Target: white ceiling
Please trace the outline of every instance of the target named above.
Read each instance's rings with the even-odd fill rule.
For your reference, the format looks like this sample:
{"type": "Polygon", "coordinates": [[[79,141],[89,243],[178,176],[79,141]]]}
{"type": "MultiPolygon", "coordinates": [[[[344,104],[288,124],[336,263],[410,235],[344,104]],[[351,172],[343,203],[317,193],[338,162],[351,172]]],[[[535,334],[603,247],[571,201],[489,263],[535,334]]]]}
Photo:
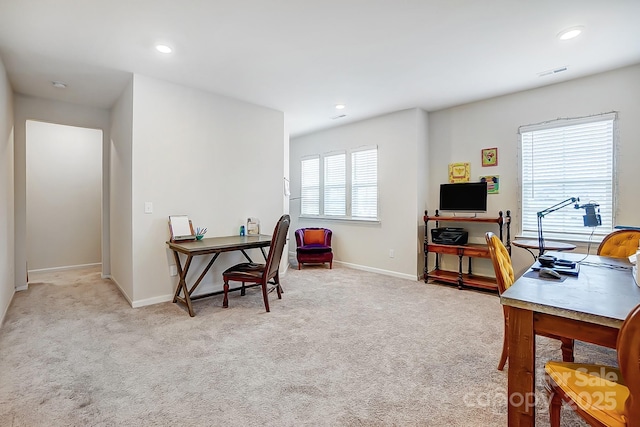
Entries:
{"type": "Polygon", "coordinates": [[[555,83],[640,62],[640,0],[198,0],[0,0],[0,54],[15,93],[107,108],[113,105],[133,72],[244,100],[285,112],[287,127],[293,136],[389,112],[416,107],[431,111],[459,104],[555,83]],[[564,28],[583,24],[585,31],[575,40],[560,42],[555,36],[564,28]],[[175,48],[172,55],[161,55],[152,48],[160,41],[175,48]],[[538,73],[566,66],[565,72],[539,78],[538,73]],[[52,79],[69,84],[64,90],[52,87],[52,79]],[[338,113],[333,105],[344,102],[346,109],[338,113]],[[346,118],[331,120],[337,114],[347,114],[346,118]]]}

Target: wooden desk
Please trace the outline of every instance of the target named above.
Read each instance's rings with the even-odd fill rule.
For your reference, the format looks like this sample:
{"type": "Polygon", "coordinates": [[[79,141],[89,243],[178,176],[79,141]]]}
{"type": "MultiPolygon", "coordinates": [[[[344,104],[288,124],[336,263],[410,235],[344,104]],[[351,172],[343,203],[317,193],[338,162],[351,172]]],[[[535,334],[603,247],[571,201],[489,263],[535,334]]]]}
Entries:
{"type": "MultiPolygon", "coordinates": [[[[270,246],[271,242],[271,236],[265,235],[251,235],[249,236],[231,236],[208,238],[197,241],[175,242],[166,242],[169,247],[173,252],[180,279],[174,295],[173,302],[175,303],[179,301],[187,306],[189,314],[192,318],[195,314],[192,305],[192,300],[199,299],[223,293],[223,291],[214,292],[201,295],[191,296],[215,261],[222,252],[237,251],[241,251],[249,262],[253,262],[244,250],[255,248],[259,248],[266,261],[266,255],[263,248],[270,246]],[[214,255],[201,273],[197,280],[189,290],[187,286],[186,279],[193,258],[197,256],[214,255]],[[180,253],[187,256],[183,265],[181,262],[180,253]],[[184,296],[180,296],[181,290],[184,296]]],[[[238,287],[228,291],[242,290],[244,293],[244,288],[238,287]]]]}
{"type": "MultiPolygon", "coordinates": [[[[545,251],[570,251],[576,249],[576,245],[568,243],[560,242],[550,241],[544,240],[545,251]]],[[[520,247],[526,249],[534,258],[535,261],[538,257],[530,249],[539,249],[539,244],[538,240],[515,240],[510,243],[514,246],[520,247]]]]}
{"type": "MultiPolygon", "coordinates": [[[[612,348],[615,348],[619,330],[628,313],[640,302],[640,287],[636,286],[627,259],[590,256],[581,264],[579,275],[575,277],[568,276],[562,283],[535,278],[521,277],[501,295],[501,303],[510,307],[509,319],[508,426],[535,426],[535,333],[554,334],[612,348]]],[[[562,258],[578,261],[585,255],[563,253],[562,258]]]]}

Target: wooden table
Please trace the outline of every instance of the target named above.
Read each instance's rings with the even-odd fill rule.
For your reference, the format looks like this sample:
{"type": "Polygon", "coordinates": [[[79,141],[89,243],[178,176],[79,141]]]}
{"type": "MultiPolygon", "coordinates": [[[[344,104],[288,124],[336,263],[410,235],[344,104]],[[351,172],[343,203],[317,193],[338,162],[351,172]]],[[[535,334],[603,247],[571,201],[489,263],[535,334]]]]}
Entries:
{"type": "MultiPolygon", "coordinates": [[[[535,333],[555,334],[615,349],[619,330],[628,313],[640,302],[640,288],[636,285],[631,273],[631,265],[624,259],[590,256],[581,263],[578,277],[568,276],[562,283],[531,277],[520,277],[501,297],[501,303],[511,307],[509,315],[508,426],[535,426],[535,333]]],[[[584,258],[583,254],[565,254],[561,257],[577,261],[584,258]]]]}
{"type": "MultiPolygon", "coordinates": [[[[258,248],[260,249],[265,260],[267,258],[263,248],[270,246],[271,242],[271,236],[265,235],[249,235],[245,236],[231,236],[207,238],[198,241],[166,242],[169,247],[173,252],[180,279],[174,295],[173,303],[180,302],[186,305],[190,316],[195,316],[192,305],[192,300],[199,299],[223,293],[223,291],[219,291],[210,293],[192,296],[193,293],[220,254],[224,252],[239,251],[244,255],[249,262],[253,262],[246,252],[247,249],[258,248]],[[214,255],[205,267],[196,281],[190,289],[187,288],[186,278],[194,256],[214,255]],[[180,253],[187,256],[183,265],[181,262],[180,253]],[[182,298],[180,295],[181,291],[183,294],[182,298]]],[[[244,292],[244,287],[229,289],[230,292],[240,290],[244,292]]]]}
{"type": "MultiPolygon", "coordinates": [[[[544,243],[545,251],[571,251],[576,249],[576,245],[569,243],[550,241],[545,240],[544,243]]],[[[520,247],[526,249],[534,258],[535,261],[538,257],[530,249],[539,249],[539,240],[515,240],[510,243],[514,246],[520,247]]]]}

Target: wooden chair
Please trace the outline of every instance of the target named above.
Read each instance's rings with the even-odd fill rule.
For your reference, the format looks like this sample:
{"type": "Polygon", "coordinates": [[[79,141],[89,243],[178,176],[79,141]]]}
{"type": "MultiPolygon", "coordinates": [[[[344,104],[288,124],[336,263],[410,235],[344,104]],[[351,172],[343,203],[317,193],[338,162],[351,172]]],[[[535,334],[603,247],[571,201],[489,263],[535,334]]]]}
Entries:
{"type": "Polygon", "coordinates": [[[640,305],[633,309],[624,322],[618,336],[617,345],[618,368],[601,365],[591,365],[550,361],[545,366],[547,388],[550,394],[550,427],[559,427],[562,401],[567,402],[570,407],[591,426],[640,427],[640,305]]]}
{"type": "Polygon", "coordinates": [[[333,255],[331,246],[332,234],[332,230],[324,228],[303,228],[296,230],[295,235],[297,247],[296,252],[299,270],[303,263],[329,263],[330,270],[332,267],[333,255]]]}
{"type": "Polygon", "coordinates": [[[622,230],[617,230],[607,235],[600,244],[596,255],[620,258],[625,258],[635,253],[639,246],[640,236],[640,231],[627,229],[620,229],[622,230]]]}
{"type": "Polygon", "coordinates": [[[228,307],[228,301],[229,281],[237,281],[242,282],[242,292],[243,296],[245,283],[252,283],[261,286],[265,308],[268,313],[270,311],[268,298],[268,294],[275,289],[280,300],[282,291],[279,279],[279,267],[287,237],[290,221],[290,216],[285,214],[279,220],[274,230],[271,242],[269,253],[267,257],[266,264],[243,263],[232,266],[223,272],[224,290],[223,307],[228,307]],[[273,285],[270,289],[268,285],[273,285]]]}
{"type": "MultiPolygon", "coordinates": [[[[494,268],[498,290],[500,295],[510,287],[515,282],[515,277],[510,256],[506,248],[499,238],[492,232],[487,232],[485,236],[494,268]]],[[[503,370],[508,357],[508,330],[509,310],[508,306],[503,305],[504,323],[504,332],[502,352],[498,366],[498,370],[503,370]]],[[[551,335],[542,335],[562,341],[561,348],[564,362],[573,362],[573,351],[574,343],[573,339],[551,335]]]]}

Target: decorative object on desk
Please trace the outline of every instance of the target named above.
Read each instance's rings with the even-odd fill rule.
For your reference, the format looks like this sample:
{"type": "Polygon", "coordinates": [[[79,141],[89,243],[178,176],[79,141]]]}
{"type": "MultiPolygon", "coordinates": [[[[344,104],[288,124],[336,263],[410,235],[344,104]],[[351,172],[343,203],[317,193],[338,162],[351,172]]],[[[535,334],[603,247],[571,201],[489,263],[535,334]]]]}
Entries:
{"type": "Polygon", "coordinates": [[[492,175],[490,176],[480,176],[479,179],[480,182],[486,182],[487,184],[487,194],[498,194],[499,192],[499,176],[497,175],[492,175]]]}
{"type": "Polygon", "coordinates": [[[330,269],[332,269],[332,265],[333,255],[331,246],[332,234],[332,230],[324,228],[304,228],[296,230],[295,235],[297,247],[296,252],[299,271],[303,263],[329,263],[330,269]]]}
{"type": "Polygon", "coordinates": [[[496,148],[489,148],[485,149],[482,149],[481,154],[482,152],[482,167],[495,166],[499,165],[498,164],[498,149],[496,148]]]}
{"type": "Polygon", "coordinates": [[[260,234],[260,222],[258,218],[250,217],[247,220],[246,234],[249,235],[256,235],[260,234]]]}
{"type": "Polygon", "coordinates": [[[245,236],[245,227],[243,224],[241,227],[240,225],[239,235],[241,236],[245,236]]]}
{"type": "Polygon", "coordinates": [[[466,163],[462,162],[463,163],[453,163],[449,164],[448,168],[449,172],[449,182],[452,183],[465,182],[469,182],[470,178],[470,163],[466,163]]]}
{"type": "Polygon", "coordinates": [[[640,304],[630,312],[621,327],[616,344],[618,367],[601,365],[569,363],[550,361],[545,364],[547,387],[550,393],[549,405],[550,427],[560,427],[561,411],[563,401],[591,426],[637,426],[640,419],[640,403],[637,398],[640,394],[640,322],[640,304]]]}
{"type": "MultiPolygon", "coordinates": [[[[486,232],[485,238],[494,270],[498,287],[498,292],[500,296],[515,282],[515,276],[512,265],[510,253],[504,245],[499,237],[492,232],[486,232]]],[[[509,349],[508,342],[509,330],[508,326],[509,322],[510,307],[503,305],[504,329],[503,347],[498,367],[498,371],[503,369],[508,357],[509,349]]],[[[544,335],[548,337],[560,340],[562,344],[561,347],[564,361],[573,362],[573,356],[574,340],[554,335],[544,335]]]]}
{"type": "Polygon", "coordinates": [[[197,227],[196,230],[196,239],[198,240],[202,240],[207,231],[207,227],[203,228],[197,227]]]}
{"type": "Polygon", "coordinates": [[[190,240],[196,240],[196,235],[194,231],[192,223],[189,219],[187,215],[169,215],[169,221],[170,239],[172,242],[190,240]]]}

